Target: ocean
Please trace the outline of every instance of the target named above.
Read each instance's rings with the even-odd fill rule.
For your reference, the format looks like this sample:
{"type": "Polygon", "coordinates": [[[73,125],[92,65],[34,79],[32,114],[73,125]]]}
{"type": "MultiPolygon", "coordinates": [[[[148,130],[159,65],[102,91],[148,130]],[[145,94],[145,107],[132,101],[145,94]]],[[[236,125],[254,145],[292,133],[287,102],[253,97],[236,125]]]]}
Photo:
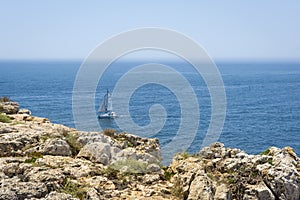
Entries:
{"type": "MultiPolygon", "coordinates": [[[[227,103],[226,108],[226,120],[219,141],[230,147],[240,148],[251,154],[257,154],[272,146],[282,147],[291,146],[300,156],[300,63],[284,62],[217,62],[225,87],[227,103]]],[[[0,96],[6,96],[19,103],[21,107],[30,109],[33,115],[48,118],[54,123],[60,123],[71,127],[75,127],[72,110],[72,97],[73,87],[77,72],[82,61],[0,61],[0,96]]],[[[159,132],[150,137],[159,137],[162,145],[168,144],[176,134],[179,127],[181,118],[180,103],[173,92],[157,83],[142,85],[131,96],[129,105],[130,115],[121,117],[131,117],[133,121],[140,126],[145,126],[150,123],[149,110],[153,104],[159,104],[164,107],[167,114],[164,126],[159,132]]],[[[178,146],[178,151],[186,150],[192,153],[198,152],[209,125],[211,114],[211,106],[209,92],[203,80],[199,80],[199,74],[186,63],[178,62],[162,61],[161,63],[172,67],[178,71],[187,79],[197,95],[200,111],[200,119],[197,133],[188,149],[182,149],[178,146]]],[[[112,92],[116,82],[127,71],[132,67],[144,63],[144,61],[126,62],[115,62],[105,73],[104,77],[99,81],[95,97],[95,113],[107,88],[112,92]]],[[[111,120],[100,120],[99,123],[102,128],[110,128],[121,129],[111,120]]],[[[87,130],[98,129],[94,127],[86,127],[87,130]]],[[[114,110],[117,114],[119,110],[114,110]]],[[[186,129],[187,133],[191,130],[186,129]]]]}

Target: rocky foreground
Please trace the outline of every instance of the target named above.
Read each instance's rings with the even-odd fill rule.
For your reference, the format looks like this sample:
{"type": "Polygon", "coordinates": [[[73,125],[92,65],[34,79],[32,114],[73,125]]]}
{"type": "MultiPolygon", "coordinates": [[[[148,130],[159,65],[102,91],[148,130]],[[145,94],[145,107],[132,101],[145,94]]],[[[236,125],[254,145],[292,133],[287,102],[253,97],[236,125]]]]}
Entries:
{"type": "Polygon", "coordinates": [[[291,147],[280,148],[272,147],[258,155],[249,155],[238,149],[226,148],[220,143],[215,143],[203,149],[194,156],[184,152],[175,156],[169,166],[161,166],[160,146],[158,139],[148,139],[125,133],[117,133],[112,130],[106,130],[102,132],[85,132],[57,124],[52,124],[48,119],[31,116],[29,110],[19,110],[18,105],[8,101],[0,102],[0,154],[0,199],[42,199],[46,200],[89,199],[211,199],[221,200],[230,199],[281,199],[300,200],[300,160],[291,147]]]}

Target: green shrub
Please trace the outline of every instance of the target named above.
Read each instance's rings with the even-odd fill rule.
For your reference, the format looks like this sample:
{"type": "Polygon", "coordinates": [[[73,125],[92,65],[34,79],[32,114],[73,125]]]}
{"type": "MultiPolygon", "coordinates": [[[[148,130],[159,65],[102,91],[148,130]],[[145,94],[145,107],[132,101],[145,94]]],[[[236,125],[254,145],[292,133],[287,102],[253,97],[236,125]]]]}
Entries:
{"type": "Polygon", "coordinates": [[[26,163],[35,163],[38,158],[42,158],[43,156],[43,154],[39,152],[33,152],[28,155],[30,158],[27,159],[23,162],[26,163]]]}
{"type": "MultiPolygon", "coordinates": [[[[66,128],[60,128],[56,130],[63,136],[63,138],[64,136],[66,141],[69,145],[73,156],[76,156],[79,152],[83,146],[82,145],[79,141],[78,143],[78,136],[77,132],[73,132],[66,128]]],[[[47,139],[47,136],[43,138],[47,139]]],[[[50,138],[49,136],[48,138],[50,138]]]]}
{"type": "Polygon", "coordinates": [[[37,158],[32,157],[27,159],[23,162],[26,163],[35,163],[37,159],[37,158]]]}
{"type": "Polygon", "coordinates": [[[170,181],[170,180],[175,174],[172,170],[171,172],[168,170],[164,170],[164,175],[166,180],[169,181],[170,181]]]}
{"type": "Polygon", "coordinates": [[[274,159],[270,158],[269,157],[268,162],[270,165],[273,165],[273,160],[274,159]]]}
{"type": "Polygon", "coordinates": [[[172,188],[171,193],[172,195],[178,197],[180,199],[186,199],[185,196],[185,195],[183,191],[183,184],[180,178],[177,177],[175,180],[174,184],[172,188]]]}
{"type": "Polygon", "coordinates": [[[65,137],[66,137],[66,141],[69,145],[71,148],[72,155],[75,156],[78,154],[82,147],[82,144],[78,142],[78,138],[77,134],[73,133],[69,133],[71,132],[67,133],[65,137]]]}
{"type": "Polygon", "coordinates": [[[270,153],[270,149],[269,148],[259,154],[260,155],[268,155],[270,153]]]}
{"type": "Polygon", "coordinates": [[[228,184],[233,184],[235,181],[235,179],[231,177],[229,177],[228,180],[228,184]]]}
{"type": "Polygon", "coordinates": [[[82,186],[75,182],[71,181],[71,180],[66,178],[63,182],[62,189],[61,188],[60,192],[72,195],[73,197],[81,199],[81,200],[86,199],[86,189],[82,186]]]}
{"type": "Polygon", "coordinates": [[[6,123],[10,123],[11,121],[11,119],[6,115],[2,113],[0,113],[0,122],[6,123]]]}

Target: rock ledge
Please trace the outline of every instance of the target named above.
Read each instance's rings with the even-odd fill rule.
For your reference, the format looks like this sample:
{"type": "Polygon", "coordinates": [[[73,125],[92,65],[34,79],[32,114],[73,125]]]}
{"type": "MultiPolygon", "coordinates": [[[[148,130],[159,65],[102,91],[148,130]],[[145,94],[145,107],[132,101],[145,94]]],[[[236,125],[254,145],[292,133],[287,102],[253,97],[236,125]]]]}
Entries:
{"type": "MultiPolygon", "coordinates": [[[[265,199],[276,200],[281,199],[300,200],[300,160],[291,147],[286,147],[282,149],[271,147],[259,155],[249,155],[239,149],[227,148],[221,143],[215,143],[203,149],[197,154],[180,153],[175,156],[169,166],[161,166],[160,145],[158,139],[141,138],[127,133],[117,133],[112,130],[106,130],[102,132],[84,132],[58,124],[52,124],[48,119],[31,116],[30,110],[11,109],[11,112],[6,112],[6,116],[10,118],[10,122],[0,122],[0,200],[13,199],[97,199],[210,199],[224,200],[233,199],[265,199]]],[[[11,105],[5,101],[5,105],[11,105]]]]}

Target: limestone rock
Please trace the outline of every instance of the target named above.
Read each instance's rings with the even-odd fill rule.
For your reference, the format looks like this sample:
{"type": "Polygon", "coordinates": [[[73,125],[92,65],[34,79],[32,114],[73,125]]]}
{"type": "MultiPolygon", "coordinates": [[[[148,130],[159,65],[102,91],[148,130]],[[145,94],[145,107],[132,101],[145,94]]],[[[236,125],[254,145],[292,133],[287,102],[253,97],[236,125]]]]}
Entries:
{"type": "Polygon", "coordinates": [[[12,114],[16,114],[18,112],[19,108],[19,104],[17,102],[9,101],[0,101],[0,113],[3,112],[1,113],[12,114]]]}
{"type": "Polygon", "coordinates": [[[6,199],[25,199],[36,198],[40,198],[46,195],[48,192],[47,188],[45,184],[40,182],[24,182],[20,181],[20,179],[16,177],[13,177],[2,182],[2,184],[0,188],[0,196],[1,198],[5,197],[9,197],[6,199]]]}
{"type": "Polygon", "coordinates": [[[221,143],[216,143],[208,147],[203,148],[199,154],[185,158],[179,155],[174,158],[169,168],[174,175],[172,182],[176,185],[179,179],[182,186],[182,196],[188,199],[278,199],[291,199],[295,200],[300,198],[300,174],[296,167],[299,166],[300,161],[292,148],[288,147],[281,149],[273,147],[268,150],[262,155],[249,155],[241,150],[226,148],[221,143]]]}
{"type": "Polygon", "coordinates": [[[232,199],[232,195],[230,190],[227,186],[226,184],[219,184],[221,185],[217,185],[215,188],[215,192],[214,196],[216,200],[230,200],[232,199]]]}
{"type": "Polygon", "coordinates": [[[18,115],[19,114],[31,115],[31,111],[27,109],[21,109],[18,111],[18,115]]]}
{"type": "Polygon", "coordinates": [[[100,142],[92,142],[94,143],[89,143],[84,146],[81,150],[77,156],[78,157],[80,158],[81,157],[91,160],[91,161],[101,163],[105,165],[108,165],[110,161],[111,157],[111,147],[109,144],[100,142]]]}
{"type": "Polygon", "coordinates": [[[189,186],[189,194],[187,199],[194,200],[201,199],[205,200],[209,200],[214,198],[215,189],[212,183],[212,182],[207,176],[202,174],[203,175],[198,174],[200,175],[195,175],[195,178],[191,180],[191,182],[189,186]]]}
{"type": "Polygon", "coordinates": [[[161,170],[160,166],[154,163],[151,164],[147,166],[147,171],[152,173],[155,172],[161,172],[161,170]]]}
{"type": "Polygon", "coordinates": [[[41,198],[41,200],[79,200],[79,198],[73,198],[72,195],[63,193],[59,193],[55,191],[54,191],[50,193],[44,198],[41,198]]]}
{"type": "MultiPolygon", "coordinates": [[[[31,116],[28,111],[20,110],[18,114],[8,114],[12,121],[11,123],[0,123],[0,199],[42,199],[46,200],[55,199],[188,199],[214,199],[218,200],[243,199],[261,199],[280,200],[287,199],[300,200],[300,160],[292,148],[286,147],[282,149],[271,147],[260,155],[250,155],[239,149],[226,147],[221,143],[215,143],[203,149],[196,155],[180,154],[174,157],[171,164],[165,167],[160,167],[161,158],[159,141],[157,139],[143,138],[127,133],[118,133],[114,131],[92,132],[84,132],[57,124],[52,124],[48,119],[31,116]]],[[[0,110],[5,105],[9,113],[16,113],[18,108],[15,103],[9,103],[0,101],[0,110]]]]}
{"type": "Polygon", "coordinates": [[[66,156],[68,156],[72,155],[69,144],[64,140],[56,138],[55,139],[51,139],[46,141],[43,146],[44,146],[41,151],[43,154],[48,155],[66,156]]]}

